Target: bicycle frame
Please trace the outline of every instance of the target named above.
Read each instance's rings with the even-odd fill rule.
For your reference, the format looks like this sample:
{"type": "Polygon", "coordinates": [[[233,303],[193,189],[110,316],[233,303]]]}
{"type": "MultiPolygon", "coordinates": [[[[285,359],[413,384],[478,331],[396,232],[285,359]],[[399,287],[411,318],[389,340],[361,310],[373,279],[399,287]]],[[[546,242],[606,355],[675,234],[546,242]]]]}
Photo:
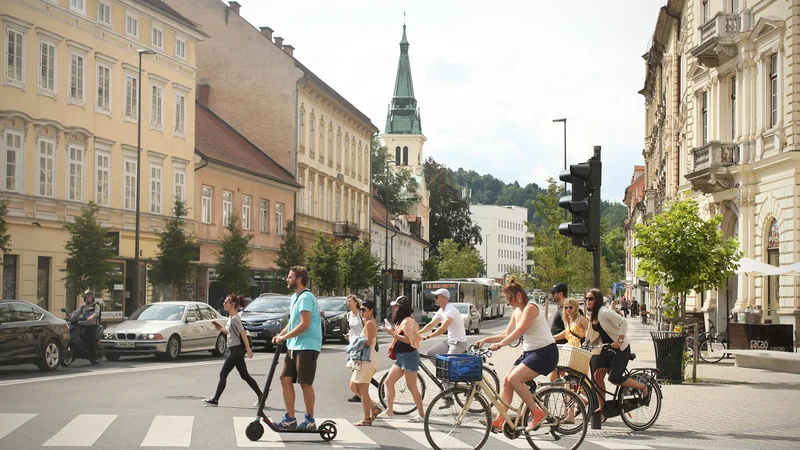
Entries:
{"type": "MultiPolygon", "coordinates": [[[[491,386],[482,380],[477,382],[470,382],[470,392],[464,401],[464,405],[458,417],[459,424],[463,420],[471,405],[473,398],[477,395],[481,395],[487,400],[496,408],[507,424],[516,432],[524,430],[523,414],[527,405],[524,401],[516,408],[508,404],[501,398],[499,393],[491,386]],[[512,421],[508,411],[516,412],[516,418],[512,421]],[[501,407],[501,405],[507,407],[505,412],[501,407]],[[478,386],[483,392],[477,392],[478,386]]],[[[546,420],[553,420],[553,423],[547,425],[556,427],[560,425],[560,418],[555,417],[543,405],[536,392],[531,392],[534,401],[539,409],[546,413],[546,420]]]]}
{"type": "MultiPolygon", "coordinates": [[[[628,389],[622,386],[616,385],[613,393],[600,388],[597,384],[594,378],[565,366],[557,366],[556,370],[562,370],[571,375],[575,375],[580,377],[580,383],[583,384],[583,381],[588,379],[591,390],[590,409],[589,416],[595,413],[594,403],[598,401],[598,395],[603,395],[605,400],[602,414],[608,418],[617,416],[621,414],[623,405],[630,406],[629,411],[637,408],[641,406],[637,400],[630,400],[626,403],[622,396],[622,389],[628,389]],[[612,394],[611,400],[605,399],[606,394],[612,394]]],[[[655,376],[658,372],[658,369],[648,368],[639,368],[635,369],[626,369],[624,373],[625,377],[631,377],[637,374],[642,373],[655,382],[655,376]]],[[[656,393],[650,394],[655,395],[656,393]]]]}

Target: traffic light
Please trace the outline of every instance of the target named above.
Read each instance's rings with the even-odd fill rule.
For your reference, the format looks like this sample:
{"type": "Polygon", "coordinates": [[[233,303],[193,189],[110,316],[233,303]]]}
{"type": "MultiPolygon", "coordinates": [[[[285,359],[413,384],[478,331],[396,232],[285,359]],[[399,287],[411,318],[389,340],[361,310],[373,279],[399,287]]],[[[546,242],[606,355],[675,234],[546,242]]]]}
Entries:
{"type": "Polygon", "coordinates": [[[572,192],[570,196],[564,196],[559,199],[559,206],[569,211],[572,216],[571,222],[563,223],[559,225],[559,233],[572,238],[572,244],[592,251],[600,245],[600,190],[602,178],[602,167],[600,159],[600,146],[594,146],[594,157],[584,163],[571,165],[569,169],[561,172],[559,176],[560,180],[572,184],[572,192]]]}

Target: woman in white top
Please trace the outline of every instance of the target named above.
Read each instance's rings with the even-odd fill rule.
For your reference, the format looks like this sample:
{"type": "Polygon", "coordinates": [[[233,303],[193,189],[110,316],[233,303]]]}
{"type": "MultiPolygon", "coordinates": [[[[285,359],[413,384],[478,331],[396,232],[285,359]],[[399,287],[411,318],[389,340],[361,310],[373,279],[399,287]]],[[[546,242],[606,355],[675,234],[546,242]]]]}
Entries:
{"type": "MultiPolygon", "coordinates": [[[[558,361],[558,350],[544,314],[535,302],[529,300],[524,288],[511,276],[503,291],[508,305],[515,308],[505,332],[476,341],[476,345],[491,344],[490,350],[495,351],[501,347],[517,341],[521,336],[523,340],[523,353],[514,364],[514,368],[504,378],[501,393],[501,397],[506,404],[511,404],[514,392],[527,404],[534,418],[525,430],[529,431],[536,427],[546,416],[538,407],[534,401],[531,393],[525,382],[532,380],[542,374],[548,374],[556,368],[558,361]]],[[[493,429],[502,430],[504,423],[502,415],[498,414],[492,425],[493,429]]],[[[508,410],[504,405],[500,405],[504,411],[508,410]]]]}
{"type": "MultiPolygon", "coordinates": [[[[350,294],[346,301],[348,310],[346,317],[348,322],[349,330],[345,336],[348,341],[351,341],[361,336],[364,326],[364,322],[361,316],[360,309],[362,306],[362,301],[358,296],[350,294]]],[[[357,394],[348,399],[348,402],[361,402],[361,399],[357,394]]]]}

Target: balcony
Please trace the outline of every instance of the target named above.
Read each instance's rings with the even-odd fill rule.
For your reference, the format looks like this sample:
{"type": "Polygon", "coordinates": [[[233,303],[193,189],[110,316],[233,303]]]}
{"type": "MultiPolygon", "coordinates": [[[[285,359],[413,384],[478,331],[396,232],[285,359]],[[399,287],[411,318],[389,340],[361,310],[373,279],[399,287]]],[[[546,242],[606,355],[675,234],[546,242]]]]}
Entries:
{"type": "Polygon", "coordinates": [[[691,182],[693,189],[708,194],[722,191],[733,186],[733,177],[729,171],[729,167],[739,163],[739,146],[729,142],[712,141],[701,147],[697,147],[692,150],[692,169],[686,176],[687,180],[691,182]]]}
{"type": "Polygon", "coordinates": [[[709,68],[718,67],[737,55],[737,46],[734,39],[740,28],[740,17],[736,14],[727,14],[721,12],[700,27],[700,44],[690,50],[691,54],[697,58],[700,64],[709,68]]]}
{"type": "Polygon", "coordinates": [[[359,224],[347,221],[339,222],[334,222],[333,227],[333,233],[336,238],[340,238],[351,239],[355,240],[359,238],[360,234],[359,224]]]}

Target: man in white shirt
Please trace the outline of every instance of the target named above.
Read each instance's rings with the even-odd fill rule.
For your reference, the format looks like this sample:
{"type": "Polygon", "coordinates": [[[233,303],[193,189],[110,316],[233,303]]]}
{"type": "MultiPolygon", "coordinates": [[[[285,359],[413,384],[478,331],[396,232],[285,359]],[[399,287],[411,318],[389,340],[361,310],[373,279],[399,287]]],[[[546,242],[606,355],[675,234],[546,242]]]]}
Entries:
{"type": "Polygon", "coordinates": [[[461,315],[455,307],[449,302],[450,298],[450,292],[446,289],[439,289],[433,292],[435,298],[435,303],[440,309],[436,312],[431,321],[420,330],[423,341],[447,332],[447,340],[438,343],[429,348],[426,354],[430,356],[441,354],[455,354],[467,352],[467,340],[463,320],[461,315]],[[439,323],[442,325],[435,331],[426,336],[425,333],[427,333],[439,323]]]}

